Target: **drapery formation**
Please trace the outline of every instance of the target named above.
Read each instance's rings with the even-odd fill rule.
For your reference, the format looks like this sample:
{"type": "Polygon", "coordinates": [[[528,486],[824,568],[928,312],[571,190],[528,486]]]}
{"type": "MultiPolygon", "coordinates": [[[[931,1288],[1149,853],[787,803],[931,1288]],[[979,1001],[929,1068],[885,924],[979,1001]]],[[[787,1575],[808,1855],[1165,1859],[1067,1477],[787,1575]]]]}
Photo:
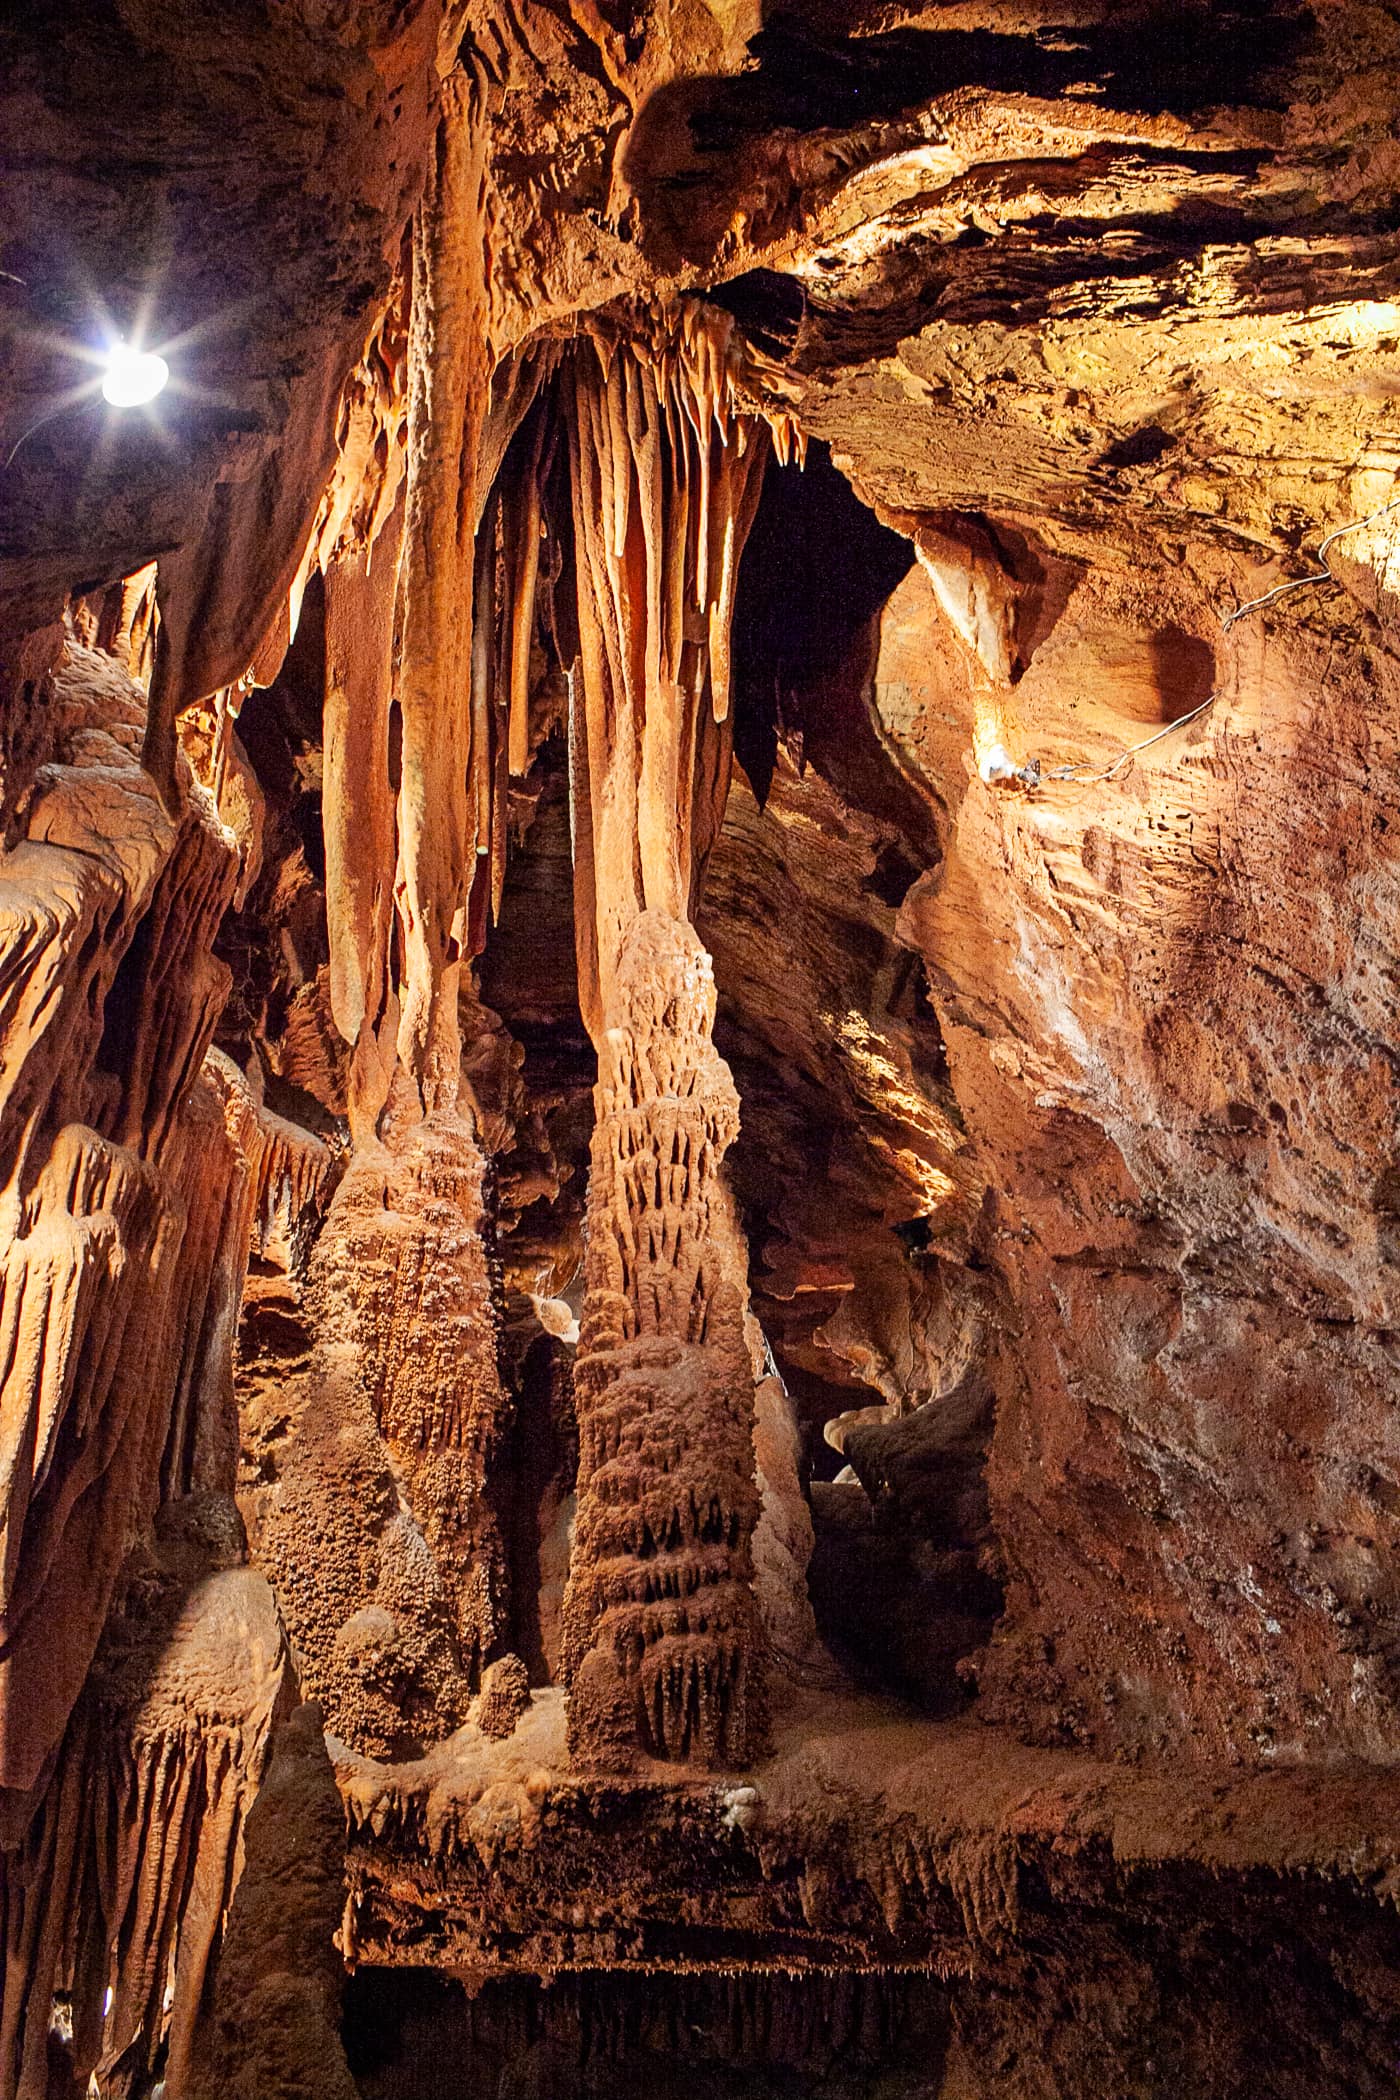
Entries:
{"type": "Polygon", "coordinates": [[[232,842],[184,770],[172,817],[133,754],[144,722],[144,697],[105,656],[71,645],[45,694],[58,733],[27,812],[26,835],[4,858],[0,905],[7,960],[0,989],[0,1745],[0,1789],[33,1789],[60,1739],[96,1647],[130,1540],[155,1510],[164,1476],[176,1491],[231,1482],[231,1429],[218,1369],[247,1256],[239,1231],[245,1172],[199,1070],[226,990],[227,974],[208,952],[237,874],[232,842]]]}
{"type": "Polygon", "coordinates": [[[263,1577],[244,1567],[222,1567],[201,1575],[184,1588],[163,1589],[136,1628],[116,1620],[65,1738],[52,1780],[20,1846],[5,1857],[0,1878],[0,2085],[19,2100],[42,2100],[52,2089],[47,2053],[52,2019],[79,2075],[118,2100],[160,2076],[171,2095],[185,2093],[208,1978],[241,1866],[243,1825],[262,1779],[272,1721],[287,1688],[286,1652],[272,1595],[263,1577]]]}

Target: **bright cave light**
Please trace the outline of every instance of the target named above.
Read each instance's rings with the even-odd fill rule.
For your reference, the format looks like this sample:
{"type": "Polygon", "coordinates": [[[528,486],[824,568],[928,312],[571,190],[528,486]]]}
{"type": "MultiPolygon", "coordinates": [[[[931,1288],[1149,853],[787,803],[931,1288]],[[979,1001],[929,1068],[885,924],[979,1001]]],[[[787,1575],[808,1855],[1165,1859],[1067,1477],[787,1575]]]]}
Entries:
{"type": "Polygon", "coordinates": [[[155,352],[139,350],[119,341],[108,351],[101,387],[103,398],[112,406],[122,408],[141,406],[151,401],[163,390],[170,376],[167,361],[155,352]]]}

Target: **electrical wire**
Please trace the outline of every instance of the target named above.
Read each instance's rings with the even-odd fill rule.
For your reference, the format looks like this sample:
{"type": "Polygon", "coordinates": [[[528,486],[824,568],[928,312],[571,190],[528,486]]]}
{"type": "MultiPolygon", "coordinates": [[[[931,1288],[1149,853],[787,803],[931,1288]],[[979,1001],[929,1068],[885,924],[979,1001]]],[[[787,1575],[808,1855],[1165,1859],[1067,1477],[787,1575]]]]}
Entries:
{"type": "Polygon", "coordinates": [[[27,426],[13,445],[0,468],[0,472],[8,471],[20,449],[39,428],[59,415],[72,402],[66,397],[59,402],[47,408],[27,426]]]}
{"type": "MultiPolygon", "coordinates": [[[[1221,696],[1213,690],[1206,699],[1181,717],[1122,751],[1109,765],[1095,772],[1085,765],[1070,764],[1043,771],[1036,760],[1017,770],[1014,777],[1030,787],[1043,781],[1077,781],[1083,784],[1096,784],[1115,778],[1134,756],[1200,719],[1221,696]]],[[[1285,582],[1221,617],[1221,632],[1226,634],[1237,622],[1272,605],[1293,591],[1329,582],[1335,584],[1339,581],[1327,561],[1327,552],[1336,541],[1375,522],[1400,507],[1399,494],[1374,511],[1334,529],[1320,542],[1317,552],[1318,570],[1285,582]]]]}
{"type": "Polygon", "coordinates": [[[1093,784],[1114,778],[1131,758],[1185,727],[1205,714],[1217,702],[1218,694],[1213,692],[1186,714],[1161,728],[1148,737],[1126,748],[1106,768],[1093,773],[1083,766],[1068,765],[1048,770],[1040,776],[1046,780],[1080,780],[1086,784],[1093,784]]]}
{"type": "Polygon", "coordinates": [[[1292,591],[1323,582],[1338,582],[1326,560],[1327,551],[1338,539],[1372,524],[1400,506],[1400,496],[1396,496],[1370,514],[1336,528],[1323,539],[1318,548],[1319,569],[1312,574],[1285,582],[1262,596],[1238,608],[1222,620],[1222,631],[1227,632],[1238,620],[1273,603],[1292,591]]]}

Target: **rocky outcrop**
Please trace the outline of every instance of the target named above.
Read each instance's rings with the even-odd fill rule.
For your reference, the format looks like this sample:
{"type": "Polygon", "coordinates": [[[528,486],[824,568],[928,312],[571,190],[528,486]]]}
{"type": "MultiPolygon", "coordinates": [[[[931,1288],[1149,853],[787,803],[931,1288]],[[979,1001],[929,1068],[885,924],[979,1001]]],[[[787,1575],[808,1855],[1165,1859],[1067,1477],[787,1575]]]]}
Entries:
{"type": "Polygon", "coordinates": [[[1029,1727],[1142,1749],[1186,1739],[1200,1752],[1280,1759],[1394,1755],[1390,1546],[1385,1211],[1394,1094],[1374,914],[1388,882],[1391,781],[1375,723],[1394,666],[1373,628],[1365,681],[1359,663],[1366,612],[1335,593],[1221,633],[1211,605],[1247,593],[1215,564],[1082,582],[1017,688],[975,697],[961,663],[935,639],[939,615],[918,578],[891,609],[877,697],[902,747],[934,766],[932,721],[963,691],[968,749],[976,706],[996,707],[1005,740],[1058,761],[1071,735],[1089,775],[1026,795],[964,790],[942,872],[914,889],[901,922],[929,959],[955,1090],[996,1200],[985,1242],[1014,1319],[991,1463],[993,1517],[1013,1574],[1008,1619],[983,1682],[993,1709],[1029,1727]],[[1206,724],[1096,783],[1114,749],[1192,702],[1198,655],[1218,698],[1206,724]],[[1303,896],[1357,900],[1305,913],[1303,896]]]}

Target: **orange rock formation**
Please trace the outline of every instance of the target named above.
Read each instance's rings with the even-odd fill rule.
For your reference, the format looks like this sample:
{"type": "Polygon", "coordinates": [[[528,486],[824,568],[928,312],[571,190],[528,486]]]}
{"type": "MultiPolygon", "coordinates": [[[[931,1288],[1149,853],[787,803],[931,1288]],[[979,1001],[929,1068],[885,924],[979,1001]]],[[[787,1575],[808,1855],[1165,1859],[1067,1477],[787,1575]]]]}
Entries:
{"type": "Polygon", "coordinates": [[[1397,578],[1400,30],[1384,4],[987,6],[984,0],[289,0],[273,9],[36,0],[0,38],[0,2100],[692,2092],[1017,2100],[1390,2093],[1400,2058],[1397,1277],[1397,578]],[[162,347],[172,382],[145,414],[102,405],[102,340],[124,330],[162,347]]]}

